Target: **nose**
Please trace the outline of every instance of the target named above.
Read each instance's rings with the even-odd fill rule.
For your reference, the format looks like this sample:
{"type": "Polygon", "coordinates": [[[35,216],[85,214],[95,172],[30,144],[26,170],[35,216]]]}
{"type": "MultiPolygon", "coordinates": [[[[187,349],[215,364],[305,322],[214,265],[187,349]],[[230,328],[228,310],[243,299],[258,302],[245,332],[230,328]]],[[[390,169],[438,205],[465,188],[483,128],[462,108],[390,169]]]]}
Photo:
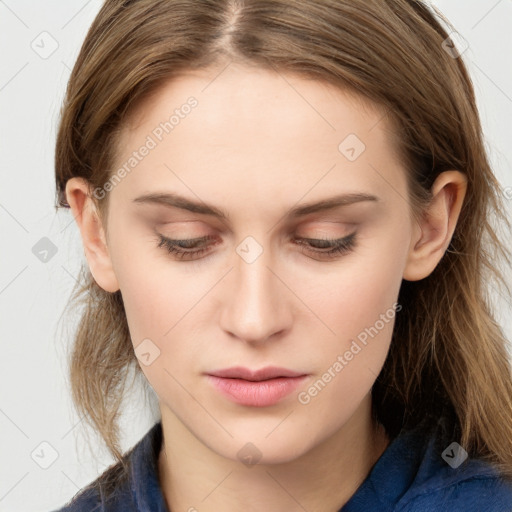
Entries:
{"type": "Polygon", "coordinates": [[[220,319],[222,329],[227,332],[233,337],[250,344],[260,344],[271,338],[283,333],[290,328],[293,314],[292,306],[289,302],[291,294],[278,276],[267,251],[263,252],[255,261],[249,263],[236,255],[234,267],[224,285],[225,292],[220,319]]]}

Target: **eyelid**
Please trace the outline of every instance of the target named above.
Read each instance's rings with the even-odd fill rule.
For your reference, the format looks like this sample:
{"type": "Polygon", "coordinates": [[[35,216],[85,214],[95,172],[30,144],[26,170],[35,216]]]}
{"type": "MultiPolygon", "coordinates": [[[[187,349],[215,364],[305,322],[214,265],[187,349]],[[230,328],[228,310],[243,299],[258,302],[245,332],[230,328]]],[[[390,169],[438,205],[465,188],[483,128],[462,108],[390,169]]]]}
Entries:
{"type": "MultiPolygon", "coordinates": [[[[301,252],[321,258],[325,261],[331,260],[349,253],[354,249],[356,242],[356,230],[348,235],[341,238],[332,239],[330,238],[293,238],[293,242],[298,246],[301,252]],[[328,243],[328,247],[316,248],[312,246],[311,242],[324,242],[328,243]]],[[[197,249],[180,247],[180,244],[191,244],[205,242],[215,237],[208,236],[186,239],[172,239],[157,233],[159,242],[158,247],[163,247],[177,259],[189,261],[200,259],[199,256],[210,251],[210,248],[218,243],[208,244],[201,244],[197,249]]]]}

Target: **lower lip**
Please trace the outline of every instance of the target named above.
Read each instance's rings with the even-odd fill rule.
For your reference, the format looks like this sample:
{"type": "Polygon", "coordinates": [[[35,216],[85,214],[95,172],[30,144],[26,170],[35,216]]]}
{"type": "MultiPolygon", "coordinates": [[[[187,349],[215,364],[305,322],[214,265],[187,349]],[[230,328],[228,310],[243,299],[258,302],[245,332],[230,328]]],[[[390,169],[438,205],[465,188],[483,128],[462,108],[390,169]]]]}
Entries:
{"type": "Polygon", "coordinates": [[[215,388],[221,392],[229,399],[239,404],[248,406],[259,407],[264,407],[274,405],[286,396],[293,392],[307,377],[306,375],[298,377],[282,377],[261,381],[249,381],[241,379],[229,378],[224,378],[208,375],[209,380],[215,388]]]}

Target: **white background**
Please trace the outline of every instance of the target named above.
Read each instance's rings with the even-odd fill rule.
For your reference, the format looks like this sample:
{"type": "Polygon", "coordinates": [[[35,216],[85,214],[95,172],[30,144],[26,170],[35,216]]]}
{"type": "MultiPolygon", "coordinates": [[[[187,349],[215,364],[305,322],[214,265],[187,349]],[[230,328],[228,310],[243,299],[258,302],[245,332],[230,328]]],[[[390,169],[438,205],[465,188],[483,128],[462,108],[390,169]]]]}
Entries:
{"type": "MultiPolygon", "coordinates": [[[[55,212],[53,163],[55,134],[60,107],[68,77],[88,28],[100,7],[101,1],[55,0],[40,2],[21,0],[0,0],[0,42],[2,50],[0,72],[0,157],[1,161],[0,218],[2,248],[0,272],[1,343],[0,376],[0,512],[47,512],[59,507],[112,462],[106,452],[94,447],[94,456],[87,450],[82,426],[70,403],[65,352],[72,338],[73,326],[68,319],[63,327],[61,317],[84,255],[77,228],[69,211],[55,212]],[[58,43],[57,51],[44,60],[30,47],[43,31],[48,31],[58,43]],[[43,237],[49,237],[59,250],[46,264],[34,256],[32,248],[43,237]],[[30,456],[35,449],[50,462],[53,450],[40,442],[49,442],[58,457],[48,469],[41,469],[30,456]]],[[[512,0],[439,0],[435,3],[470,44],[464,56],[473,78],[488,148],[495,171],[504,189],[512,186],[512,0]]],[[[133,445],[155,421],[154,413],[149,412],[140,395],[135,395],[123,423],[127,426],[123,441],[124,450],[133,445]]],[[[512,326],[510,305],[500,298],[499,320],[512,340],[512,326]]],[[[507,207],[512,214],[512,200],[507,200],[507,207]]]]}

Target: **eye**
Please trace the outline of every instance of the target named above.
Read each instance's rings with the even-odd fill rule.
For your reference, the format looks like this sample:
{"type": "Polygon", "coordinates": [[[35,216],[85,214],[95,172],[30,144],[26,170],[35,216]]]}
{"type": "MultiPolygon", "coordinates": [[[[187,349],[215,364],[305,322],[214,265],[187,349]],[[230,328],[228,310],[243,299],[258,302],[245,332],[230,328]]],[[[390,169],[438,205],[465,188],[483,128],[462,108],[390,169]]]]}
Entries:
{"type": "Polygon", "coordinates": [[[197,258],[209,250],[209,247],[215,244],[211,244],[207,245],[204,243],[214,239],[210,236],[208,236],[192,239],[179,240],[175,239],[170,239],[159,234],[159,242],[158,247],[164,247],[170,253],[175,255],[179,259],[193,259],[197,258]],[[195,248],[199,246],[199,249],[195,248]]]}
{"type": "Polygon", "coordinates": [[[303,253],[307,253],[324,258],[334,258],[341,255],[347,254],[352,251],[355,246],[356,238],[356,232],[354,232],[345,237],[337,239],[317,239],[299,238],[295,239],[295,243],[300,246],[303,253]]]}
{"type": "MultiPolygon", "coordinates": [[[[300,246],[301,252],[318,257],[327,259],[346,254],[353,250],[355,245],[356,233],[354,232],[345,237],[337,239],[318,239],[296,238],[295,243],[300,246]]],[[[159,240],[158,247],[164,247],[171,254],[181,260],[187,260],[196,259],[200,257],[210,249],[216,243],[210,244],[206,243],[215,238],[208,236],[192,239],[171,239],[158,234],[159,240]]]]}

